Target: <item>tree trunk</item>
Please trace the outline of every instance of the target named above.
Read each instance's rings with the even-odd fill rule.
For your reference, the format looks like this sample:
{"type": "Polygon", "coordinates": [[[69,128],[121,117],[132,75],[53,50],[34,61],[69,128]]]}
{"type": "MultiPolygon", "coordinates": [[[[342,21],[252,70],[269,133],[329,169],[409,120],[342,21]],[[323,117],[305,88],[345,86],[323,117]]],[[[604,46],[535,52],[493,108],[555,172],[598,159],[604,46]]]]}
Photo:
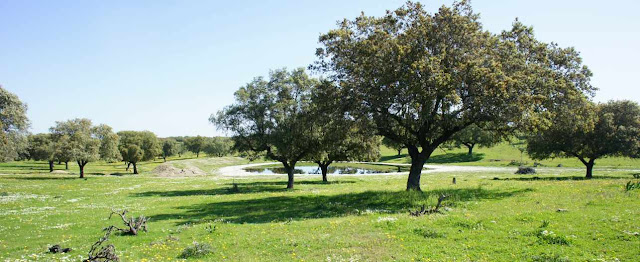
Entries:
{"type": "Polygon", "coordinates": [[[131,163],[132,162],[127,162],[126,172],[127,171],[128,171],[130,167],[131,163]]]}
{"type": "Polygon", "coordinates": [[[162,162],[166,162],[166,156],[163,156],[163,160],[165,160],[162,162]]]}
{"type": "Polygon", "coordinates": [[[294,187],[294,175],[295,165],[291,165],[293,166],[289,166],[289,168],[284,168],[287,170],[288,178],[287,189],[293,189],[294,187]]]}
{"type": "Polygon", "coordinates": [[[321,169],[323,182],[328,182],[327,174],[328,172],[328,165],[321,165],[320,167],[321,169]]]}
{"type": "Polygon", "coordinates": [[[586,165],[586,177],[587,179],[591,179],[593,176],[593,168],[595,159],[591,159],[586,165]]]}
{"type": "Polygon", "coordinates": [[[470,158],[473,154],[473,149],[475,145],[476,144],[470,144],[472,145],[467,145],[468,149],[468,156],[470,156],[470,158]]]}
{"type": "Polygon", "coordinates": [[[80,178],[84,178],[84,167],[86,163],[85,163],[82,161],[77,161],[78,165],[79,165],[80,173],[80,178]]]}
{"type": "Polygon", "coordinates": [[[66,161],[65,164],[65,169],[68,170],[68,161],[66,161]]]}
{"type": "Polygon", "coordinates": [[[199,152],[196,152],[196,158],[199,158],[199,152]]]}
{"type": "Polygon", "coordinates": [[[138,174],[137,168],[137,164],[135,162],[131,164],[133,164],[133,174],[138,174]]]}
{"type": "Polygon", "coordinates": [[[408,148],[411,159],[411,165],[406,190],[409,191],[415,190],[416,191],[421,191],[420,184],[420,180],[422,169],[431,152],[427,152],[424,148],[422,153],[418,151],[417,147],[413,146],[408,148]]]}
{"type": "Polygon", "coordinates": [[[397,156],[401,156],[402,149],[398,149],[397,156]]]}
{"type": "Polygon", "coordinates": [[[51,172],[55,171],[54,170],[54,162],[55,161],[51,160],[49,162],[48,160],[49,166],[50,173],[51,172]]]}

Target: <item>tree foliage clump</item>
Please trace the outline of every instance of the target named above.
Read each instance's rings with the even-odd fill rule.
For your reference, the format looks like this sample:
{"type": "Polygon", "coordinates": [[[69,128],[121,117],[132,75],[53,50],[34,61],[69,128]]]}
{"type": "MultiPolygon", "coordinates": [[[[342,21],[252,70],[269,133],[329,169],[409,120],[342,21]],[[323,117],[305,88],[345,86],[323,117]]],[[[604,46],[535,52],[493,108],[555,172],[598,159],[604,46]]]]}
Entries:
{"type": "Polygon", "coordinates": [[[0,86],[0,162],[4,162],[14,160],[20,156],[26,154],[27,146],[27,130],[29,126],[29,122],[26,114],[27,108],[26,104],[22,103],[16,95],[6,90],[0,86]]]}
{"type": "Polygon", "coordinates": [[[406,190],[420,190],[420,177],[423,166],[435,149],[458,132],[473,124],[481,125],[490,124],[504,129],[527,124],[541,125],[554,107],[574,98],[592,94],[593,89],[589,82],[591,72],[582,63],[579,53],[572,48],[563,48],[536,40],[532,29],[516,21],[511,30],[496,35],[483,29],[478,14],[473,11],[468,1],[462,1],[441,8],[434,14],[426,12],[420,3],[409,2],[404,6],[381,17],[362,16],[339,22],[336,28],[319,37],[322,47],[316,51],[318,61],[311,67],[327,74],[344,91],[343,102],[360,106],[351,113],[369,118],[375,123],[378,134],[406,146],[412,161],[406,190]]]}
{"type": "Polygon", "coordinates": [[[195,136],[197,137],[187,137],[184,141],[184,145],[188,151],[195,153],[197,158],[199,157],[199,153],[203,151],[205,147],[207,142],[205,137],[199,136],[195,136]]]}
{"type": "Polygon", "coordinates": [[[49,165],[49,171],[52,172],[54,171],[54,163],[56,155],[56,146],[51,134],[41,133],[42,134],[28,135],[28,152],[29,156],[32,160],[41,161],[47,161],[49,165]]]}
{"type": "Polygon", "coordinates": [[[472,124],[452,136],[451,144],[455,147],[459,147],[463,146],[467,147],[469,156],[473,156],[473,150],[476,145],[486,147],[490,147],[495,145],[502,141],[502,136],[496,132],[486,128],[482,128],[475,124],[472,124]]]}
{"type": "Polygon", "coordinates": [[[548,127],[540,130],[528,138],[527,153],[534,159],[544,159],[554,157],[576,157],[586,166],[586,178],[593,178],[593,168],[596,159],[611,156],[618,156],[635,157],[640,147],[640,107],[637,103],[629,101],[611,101],[607,103],[599,104],[587,102],[571,105],[558,112],[552,119],[552,124],[548,127]]]}
{"type": "Polygon", "coordinates": [[[166,158],[177,154],[180,153],[180,145],[175,139],[171,138],[166,138],[162,140],[162,155],[164,162],[166,162],[166,158]]]}
{"type": "Polygon", "coordinates": [[[98,127],[93,126],[91,120],[78,118],[61,122],[56,122],[56,125],[50,129],[52,136],[55,141],[65,141],[65,145],[68,150],[67,152],[72,160],[77,161],[80,171],[80,178],[84,178],[84,167],[90,162],[96,161],[100,159],[107,160],[117,153],[116,149],[104,144],[112,143],[112,139],[117,139],[117,135],[113,134],[110,127],[102,125],[98,127]],[[113,151],[101,151],[105,148],[109,148],[113,151]]]}
{"type": "Polygon", "coordinates": [[[375,161],[379,159],[380,155],[379,151],[381,138],[377,136],[371,122],[364,118],[358,118],[348,115],[350,105],[342,103],[340,99],[341,96],[338,89],[328,82],[324,82],[314,88],[312,94],[312,108],[310,116],[313,120],[313,131],[310,135],[315,139],[316,148],[308,155],[307,159],[317,164],[322,172],[322,178],[324,182],[328,182],[327,175],[329,165],[337,161],[375,161]]]}
{"type": "Polygon", "coordinates": [[[120,142],[118,147],[123,160],[124,161],[133,165],[133,173],[138,175],[137,164],[138,162],[151,160],[160,155],[161,149],[157,136],[153,132],[147,131],[121,131],[117,134],[120,138],[120,142]]]}
{"type": "Polygon", "coordinates": [[[209,138],[204,147],[203,150],[206,154],[210,156],[221,157],[225,156],[231,153],[232,145],[233,147],[233,143],[230,138],[222,137],[212,137],[214,138],[209,138]]]}
{"type": "Polygon", "coordinates": [[[306,157],[316,146],[314,137],[312,136],[314,128],[310,114],[311,106],[311,89],[317,84],[317,80],[310,78],[303,69],[297,69],[290,72],[284,69],[270,72],[269,79],[258,77],[235,92],[235,104],[226,107],[210,117],[210,121],[222,129],[231,132],[235,150],[252,154],[264,153],[268,158],[281,162],[288,174],[288,181],[287,188],[292,189],[294,184],[294,171],[296,163],[306,157]]]}

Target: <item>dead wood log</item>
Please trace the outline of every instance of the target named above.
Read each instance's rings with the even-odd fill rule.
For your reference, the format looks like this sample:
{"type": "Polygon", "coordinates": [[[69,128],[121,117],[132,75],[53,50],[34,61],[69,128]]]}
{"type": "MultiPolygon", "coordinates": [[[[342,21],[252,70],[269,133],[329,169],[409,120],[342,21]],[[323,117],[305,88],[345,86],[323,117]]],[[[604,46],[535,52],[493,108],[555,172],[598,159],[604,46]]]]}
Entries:
{"type": "Polygon", "coordinates": [[[449,196],[445,195],[441,195],[438,199],[437,203],[435,207],[431,207],[428,209],[425,208],[425,205],[422,205],[420,209],[415,211],[413,211],[409,210],[409,214],[412,216],[416,216],[416,217],[424,215],[436,213],[440,213],[440,210],[439,210],[442,206],[442,202],[449,196]]]}
{"type": "Polygon", "coordinates": [[[85,262],[116,262],[120,261],[115,251],[115,247],[111,244],[104,246],[104,243],[109,240],[109,237],[115,228],[116,227],[112,226],[105,229],[105,235],[98,240],[97,242],[92,245],[90,250],[88,253],[88,258],[82,261],[85,262]]]}
{"type": "Polygon", "coordinates": [[[140,230],[147,232],[147,224],[148,218],[143,216],[127,218],[126,213],[127,215],[128,210],[117,211],[113,210],[109,216],[109,220],[115,214],[121,217],[122,220],[126,227],[127,228],[120,228],[112,225],[113,229],[120,231],[123,234],[137,235],[140,230]]]}

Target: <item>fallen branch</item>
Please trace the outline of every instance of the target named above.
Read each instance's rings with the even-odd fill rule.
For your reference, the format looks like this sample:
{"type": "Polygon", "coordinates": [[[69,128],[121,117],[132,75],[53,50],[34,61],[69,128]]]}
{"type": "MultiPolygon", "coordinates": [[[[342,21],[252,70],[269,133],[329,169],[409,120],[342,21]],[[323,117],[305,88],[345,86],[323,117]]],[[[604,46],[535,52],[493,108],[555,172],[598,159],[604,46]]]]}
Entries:
{"type": "Polygon", "coordinates": [[[104,236],[100,238],[97,242],[92,245],[90,250],[88,253],[88,258],[82,261],[85,262],[118,262],[119,258],[115,252],[115,247],[111,244],[104,246],[103,245],[104,242],[108,241],[110,235],[115,228],[114,226],[111,226],[105,229],[106,232],[104,236]]]}
{"type": "Polygon", "coordinates": [[[140,229],[147,232],[147,228],[146,223],[149,219],[141,215],[137,218],[133,217],[127,218],[126,215],[128,211],[127,210],[117,211],[112,210],[111,214],[109,216],[109,220],[115,214],[119,215],[127,228],[119,228],[115,226],[111,226],[112,228],[121,232],[125,234],[137,235],[140,229]]]}
{"type": "Polygon", "coordinates": [[[438,199],[438,201],[435,207],[431,207],[428,209],[425,208],[425,205],[422,205],[420,210],[413,211],[409,210],[409,214],[412,216],[416,216],[416,217],[424,215],[436,213],[440,213],[439,209],[442,207],[442,203],[444,199],[448,197],[447,195],[441,195],[438,199]]]}

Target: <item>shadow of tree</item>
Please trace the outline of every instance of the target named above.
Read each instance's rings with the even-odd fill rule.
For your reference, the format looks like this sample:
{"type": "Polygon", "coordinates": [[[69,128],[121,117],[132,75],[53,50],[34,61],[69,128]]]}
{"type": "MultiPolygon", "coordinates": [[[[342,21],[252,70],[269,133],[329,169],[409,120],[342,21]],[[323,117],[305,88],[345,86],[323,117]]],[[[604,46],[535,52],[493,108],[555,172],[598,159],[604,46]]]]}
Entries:
{"type": "Polygon", "coordinates": [[[400,155],[394,155],[384,156],[380,157],[379,162],[384,162],[392,160],[401,158],[405,158],[409,156],[408,154],[402,154],[400,155]]]}
{"type": "Polygon", "coordinates": [[[587,177],[581,176],[548,176],[542,177],[535,176],[531,177],[518,177],[514,178],[494,179],[495,180],[501,180],[524,181],[565,181],[569,180],[574,181],[586,180],[603,179],[629,179],[628,177],[610,176],[594,176],[590,179],[585,178],[587,177]]]}
{"type": "Polygon", "coordinates": [[[337,217],[352,215],[357,215],[366,210],[394,213],[404,211],[422,204],[435,204],[435,199],[440,195],[445,194],[450,196],[446,201],[449,206],[461,201],[472,201],[484,199],[500,199],[531,191],[533,189],[524,189],[509,191],[490,190],[479,188],[465,188],[461,189],[444,189],[425,192],[417,192],[369,191],[358,193],[331,195],[280,196],[254,199],[205,203],[179,207],[182,212],[166,214],[158,214],[150,217],[153,221],[168,220],[179,220],[176,224],[199,223],[221,218],[232,223],[265,223],[277,221],[337,217]]]}
{"type": "MultiPolygon", "coordinates": [[[[287,181],[264,181],[260,182],[236,183],[237,189],[232,189],[233,183],[226,183],[227,187],[208,189],[186,190],[162,191],[150,191],[133,194],[136,197],[149,197],[153,196],[172,197],[185,196],[208,195],[246,194],[251,193],[285,192],[290,190],[286,189],[287,181]]],[[[298,185],[324,185],[347,184],[355,183],[355,181],[344,180],[324,182],[322,181],[303,180],[295,182],[298,185]]]]}
{"type": "Polygon", "coordinates": [[[486,154],[480,153],[474,153],[470,156],[466,153],[446,153],[448,154],[437,155],[431,156],[427,162],[428,163],[453,163],[472,162],[479,161],[483,159],[485,155],[486,154]]]}

